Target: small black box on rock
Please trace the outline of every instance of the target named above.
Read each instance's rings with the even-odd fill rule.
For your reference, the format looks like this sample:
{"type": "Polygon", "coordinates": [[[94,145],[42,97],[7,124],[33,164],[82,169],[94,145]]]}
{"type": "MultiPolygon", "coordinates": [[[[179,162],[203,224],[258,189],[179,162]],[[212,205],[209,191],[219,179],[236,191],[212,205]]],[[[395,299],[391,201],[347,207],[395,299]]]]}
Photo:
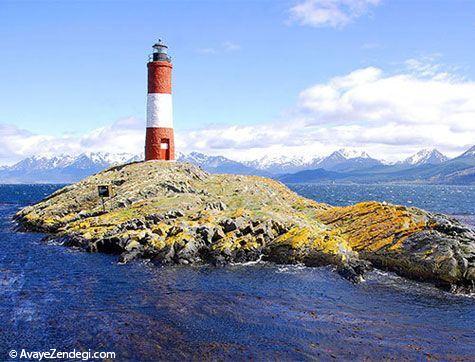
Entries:
{"type": "Polygon", "coordinates": [[[98,188],[98,193],[99,197],[111,197],[112,193],[112,186],[110,185],[99,185],[98,188]]]}

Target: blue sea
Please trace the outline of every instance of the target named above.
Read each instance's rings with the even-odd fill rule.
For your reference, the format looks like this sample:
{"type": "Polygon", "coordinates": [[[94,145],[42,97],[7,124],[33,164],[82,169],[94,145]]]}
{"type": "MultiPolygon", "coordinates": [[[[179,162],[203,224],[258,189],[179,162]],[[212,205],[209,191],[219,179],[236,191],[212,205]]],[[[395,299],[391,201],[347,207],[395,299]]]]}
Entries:
{"type": "Polygon", "coordinates": [[[453,215],[475,215],[475,186],[433,185],[403,185],[391,184],[371,185],[349,184],[288,184],[290,188],[301,195],[318,201],[338,206],[343,206],[366,201],[376,200],[401,205],[418,207],[429,211],[443,213],[453,215]]]}
{"type": "MultiPolygon", "coordinates": [[[[0,185],[0,360],[19,360],[9,356],[9,351],[46,351],[52,348],[62,351],[113,351],[118,361],[197,360],[402,360],[475,360],[475,298],[471,296],[453,295],[426,284],[409,281],[390,273],[372,272],[365,283],[354,285],[338,276],[331,268],[312,268],[266,264],[233,265],[221,268],[180,266],[160,268],[143,260],[120,266],[113,255],[91,254],[42,241],[43,235],[15,232],[11,216],[21,207],[39,200],[57,189],[57,185],[0,185]]],[[[475,224],[475,187],[442,186],[366,185],[290,185],[299,194],[327,203],[341,205],[372,199],[425,208],[432,211],[456,215],[467,223],[475,224]]]]}

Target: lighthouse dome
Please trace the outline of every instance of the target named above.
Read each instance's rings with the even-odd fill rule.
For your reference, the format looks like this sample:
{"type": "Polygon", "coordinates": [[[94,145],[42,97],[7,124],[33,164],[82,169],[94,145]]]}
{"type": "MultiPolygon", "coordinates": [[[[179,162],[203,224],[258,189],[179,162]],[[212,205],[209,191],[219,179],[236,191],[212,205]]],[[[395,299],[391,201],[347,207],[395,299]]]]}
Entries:
{"type": "Polygon", "coordinates": [[[166,61],[170,62],[172,60],[171,59],[168,55],[168,47],[160,38],[153,46],[154,51],[152,57],[153,57],[153,61],[166,61]]]}

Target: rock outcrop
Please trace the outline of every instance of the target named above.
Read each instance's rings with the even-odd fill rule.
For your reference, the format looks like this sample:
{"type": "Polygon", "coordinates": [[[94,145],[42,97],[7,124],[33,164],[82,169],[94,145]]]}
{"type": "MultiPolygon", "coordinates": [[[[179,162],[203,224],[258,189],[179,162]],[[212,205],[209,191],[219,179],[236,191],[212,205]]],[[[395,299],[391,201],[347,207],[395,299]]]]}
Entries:
{"type": "Polygon", "coordinates": [[[475,232],[452,218],[411,208],[374,202],[368,202],[345,207],[334,207],[298,196],[278,181],[254,176],[211,175],[190,164],[153,161],[113,167],[59,190],[39,203],[23,209],[15,216],[22,228],[48,233],[68,245],[81,247],[92,252],[118,253],[123,263],[140,256],[164,264],[212,263],[217,265],[235,262],[266,260],[278,263],[302,263],[309,266],[336,265],[339,274],[358,282],[372,265],[415,279],[428,281],[453,290],[473,291],[475,282],[475,232]],[[97,193],[97,185],[112,184],[113,196],[105,200],[105,213],[97,193]]]}

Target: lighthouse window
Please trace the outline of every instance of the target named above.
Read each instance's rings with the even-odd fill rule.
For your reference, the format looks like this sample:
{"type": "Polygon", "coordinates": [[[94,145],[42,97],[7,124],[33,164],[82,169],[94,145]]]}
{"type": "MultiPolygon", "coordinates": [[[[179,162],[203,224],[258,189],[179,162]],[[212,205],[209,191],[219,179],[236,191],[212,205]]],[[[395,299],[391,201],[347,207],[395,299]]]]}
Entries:
{"type": "Polygon", "coordinates": [[[168,143],[161,143],[160,148],[163,149],[168,149],[169,147],[168,143]]]}

